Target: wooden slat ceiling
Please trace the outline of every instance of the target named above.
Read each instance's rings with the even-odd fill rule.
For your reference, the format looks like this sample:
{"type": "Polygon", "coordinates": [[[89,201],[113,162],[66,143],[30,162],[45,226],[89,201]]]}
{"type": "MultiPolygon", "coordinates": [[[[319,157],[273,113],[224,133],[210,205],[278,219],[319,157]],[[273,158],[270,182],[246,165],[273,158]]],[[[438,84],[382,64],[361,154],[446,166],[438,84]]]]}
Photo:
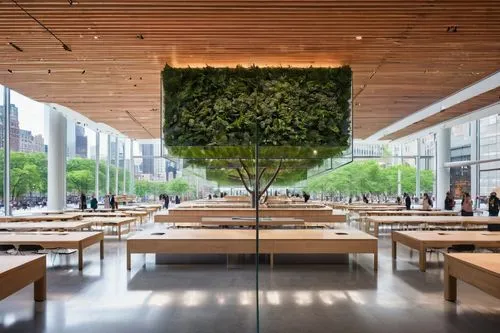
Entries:
{"type": "Polygon", "coordinates": [[[354,136],[364,138],[394,122],[500,69],[500,0],[455,1],[425,0],[402,1],[388,0],[346,0],[342,1],[300,0],[266,1],[262,0],[174,1],[144,0],[65,0],[27,1],[0,0],[0,82],[34,99],[65,105],[97,122],[103,122],[134,138],[160,137],[160,72],[166,62],[173,66],[226,66],[243,65],[324,66],[351,65],[354,72],[354,136]],[[47,27],[60,41],[46,31],[19,6],[47,27]],[[64,51],[61,41],[69,46],[72,52],[64,51]],[[13,43],[24,51],[19,51],[8,43],[13,43]]]}
{"type": "Polygon", "coordinates": [[[470,99],[442,111],[430,117],[425,119],[394,133],[383,138],[385,140],[394,140],[406,136],[447,120],[453,118],[472,112],[485,107],[493,103],[500,102],[500,87],[495,89],[494,89],[470,99]]]}

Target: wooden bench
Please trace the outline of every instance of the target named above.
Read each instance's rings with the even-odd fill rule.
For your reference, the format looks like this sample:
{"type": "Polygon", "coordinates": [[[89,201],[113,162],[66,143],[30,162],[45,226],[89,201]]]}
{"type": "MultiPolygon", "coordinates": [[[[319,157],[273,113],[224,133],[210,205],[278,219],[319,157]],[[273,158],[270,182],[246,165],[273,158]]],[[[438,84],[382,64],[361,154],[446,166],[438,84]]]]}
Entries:
{"type": "Polygon", "coordinates": [[[370,231],[370,224],[373,224],[374,230],[374,236],[378,238],[379,232],[379,226],[382,224],[387,224],[391,225],[395,224],[410,225],[424,225],[424,228],[428,228],[430,225],[437,226],[458,226],[466,228],[472,225],[482,225],[486,226],[488,224],[500,224],[500,217],[494,217],[464,216],[375,216],[366,218],[366,232],[370,231]]]}
{"type": "Polygon", "coordinates": [[[90,229],[93,223],[90,221],[79,220],[77,221],[64,221],[42,222],[16,222],[0,223],[0,229],[9,230],[19,231],[40,230],[55,230],[74,231],[86,229],[90,229]]]}
{"type": "Polygon", "coordinates": [[[110,226],[116,230],[115,236],[116,234],[121,241],[121,235],[125,233],[129,233],[132,231],[131,226],[132,223],[136,223],[136,217],[92,217],[90,218],[85,218],[84,221],[92,223],[96,226],[100,226],[102,227],[106,226],[110,226]]]}
{"type": "Polygon", "coordinates": [[[419,251],[419,268],[423,273],[426,269],[426,250],[429,248],[447,248],[454,245],[469,244],[485,248],[500,248],[500,232],[476,231],[398,231],[392,233],[392,257],[396,260],[397,252],[397,243],[400,243],[418,251],[419,251]]]}
{"type": "Polygon", "coordinates": [[[104,259],[104,238],[102,232],[84,232],[64,232],[60,233],[56,232],[45,232],[41,233],[29,232],[16,233],[6,232],[0,232],[0,244],[12,244],[15,246],[30,244],[28,245],[38,245],[44,248],[49,249],[63,248],[66,249],[78,249],[78,266],[79,270],[83,270],[83,250],[88,247],[99,242],[100,244],[100,256],[101,260],[104,259]]]}
{"type": "Polygon", "coordinates": [[[9,296],[22,289],[28,285],[34,282],[34,300],[40,302],[46,300],[46,257],[43,255],[37,255],[35,256],[0,256],[0,300],[4,299],[9,296]]]}
{"type": "MultiPolygon", "coordinates": [[[[189,230],[170,229],[163,232],[138,234],[130,237],[127,241],[127,269],[131,270],[131,254],[136,253],[200,254],[254,254],[256,250],[256,232],[251,230],[189,230]]],[[[270,254],[272,268],[274,254],[293,254],[372,253],[374,257],[374,270],[377,270],[378,258],[377,238],[357,230],[262,230],[259,234],[259,253],[270,254]]]]}
{"type": "Polygon", "coordinates": [[[444,298],[449,301],[456,301],[457,295],[457,279],[461,280],[478,288],[495,297],[500,298],[500,254],[492,253],[459,253],[455,254],[446,254],[444,268],[444,298]]]}

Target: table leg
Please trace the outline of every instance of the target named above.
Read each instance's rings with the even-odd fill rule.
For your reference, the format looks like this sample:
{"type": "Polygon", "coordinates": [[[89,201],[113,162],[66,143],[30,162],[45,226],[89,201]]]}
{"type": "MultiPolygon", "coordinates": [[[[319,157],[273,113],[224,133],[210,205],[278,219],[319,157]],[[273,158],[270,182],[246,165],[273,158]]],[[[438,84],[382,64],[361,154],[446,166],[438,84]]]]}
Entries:
{"type": "Polygon", "coordinates": [[[127,246],[127,270],[129,270],[130,272],[131,268],[131,254],[129,249],[127,246]]]}
{"type": "Polygon", "coordinates": [[[420,271],[425,272],[426,270],[426,250],[425,248],[421,246],[419,252],[419,267],[420,271]]]}
{"type": "Polygon", "coordinates": [[[83,270],[83,248],[81,242],[78,246],[78,266],[79,270],[83,270]]]}
{"type": "Polygon", "coordinates": [[[375,252],[374,253],[374,271],[378,271],[378,251],[377,251],[375,252]]]}
{"type": "Polygon", "coordinates": [[[379,233],[379,226],[378,222],[374,222],[374,237],[377,237],[378,239],[379,233]]]}
{"type": "Polygon", "coordinates": [[[449,272],[449,266],[445,259],[444,280],[444,298],[448,301],[455,302],[457,297],[457,282],[456,278],[450,275],[449,272]]]}
{"type": "Polygon", "coordinates": [[[397,242],[393,240],[392,241],[392,256],[393,260],[395,260],[397,256],[397,242]]]}
{"type": "Polygon", "coordinates": [[[46,274],[44,271],[44,275],[39,279],[34,282],[34,300],[38,302],[41,302],[46,300],[46,274]]]}
{"type": "Polygon", "coordinates": [[[272,252],[270,255],[270,265],[271,269],[274,268],[274,255],[272,252]]]}
{"type": "Polygon", "coordinates": [[[103,260],[104,258],[104,239],[100,241],[100,259],[103,260]]]}
{"type": "Polygon", "coordinates": [[[121,226],[119,223],[117,227],[118,233],[118,239],[121,240],[121,226]]]}

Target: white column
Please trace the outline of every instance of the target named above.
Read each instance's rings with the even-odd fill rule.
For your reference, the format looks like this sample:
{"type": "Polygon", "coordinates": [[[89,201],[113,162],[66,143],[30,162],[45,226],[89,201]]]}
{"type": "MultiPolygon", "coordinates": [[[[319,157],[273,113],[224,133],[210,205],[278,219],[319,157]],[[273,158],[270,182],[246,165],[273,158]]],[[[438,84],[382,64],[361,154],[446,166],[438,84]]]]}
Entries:
{"type": "Polygon", "coordinates": [[[99,178],[100,172],[99,168],[100,164],[100,134],[97,130],[96,133],[96,150],[95,169],[95,196],[99,201],[99,178]]]}
{"type": "Polygon", "coordinates": [[[125,172],[127,168],[126,167],[125,149],[125,141],[124,141],[122,146],[123,148],[123,194],[127,193],[126,182],[126,172],[125,172]]]}
{"type": "Polygon", "coordinates": [[[48,210],[63,210],[66,205],[66,160],[67,120],[63,115],[47,106],[49,114],[48,157],[48,195],[47,206],[48,210]]]}
{"type": "MultiPolygon", "coordinates": [[[[476,161],[480,159],[480,120],[475,120],[471,122],[471,160],[476,160],[476,161]]],[[[476,205],[477,203],[476,199],[480,194],[480,185],[479,181],[480,169],[480,164],[472,164],[471,167],[471,197],[476,205]]]]}
{"type": "Polygon", "coordinates": [[[420,198],[421,188],[420,176],[421,152],[421,141],[419,137],[417,140],[416,138],[417,143],[417,147],[416,166],[416,197],[419,198],[420,198]]]}
{"type": "Polygon", "coordinates": [[[106,194],[110,194],[110,175],[111,155],[111,137],[108,133],[107,138],[107,154],[106,173],[106,194]]]}
{"type": "Polygon", "coordinates": [[[444,163],[449,162],[450,158],[450,128],[442,128],[437,131],[436,136],[437,145],[436,156],[437,163],[436,174],[437,181],[436,192],[436,207],[443,209],[444,207],[444,203],[447,192],[450,191],[450,169],[445,167],[444,168],[444,163]]]}
{"type": "MultiPolygon", "coordinates": [[[[398,196],[401,197],[402,195],[402,189],[401,176],[401,172],[400,168],[398,168],[397,179],[397,188],[398,196]]],[[[400,144],[399,147],[399,155],[400,157],[396,160],[398,161],[398,165],[402,165],[403,157],[402,159],[403,153],[402,144],[400,144]]]]}
{"type": "Polygon", "coordinates": [[[119,187],[119,155],[118,151],[119,141],[117,135],[115,138],[115,187],[114,192],[117,196],[118,195],[119,187]]]}
{"type": "Polygon", "coordinates": [[[133,139],[130,139],[130,162],[129,160],[130,166],[129,164],[130,170],[130,177],[131,177],[130,181],[129,185],[130,184],[129,192],[130,194],[134,194],[135,192],[135,167],[133,155],[133,147],[134,143],[133,139]]]}
{"type": "Polygon", "coordinates": [[[4,163],[3,186],[3,201],[5,209],[4,212],[6,216],[11,215],[10,202],[10,89],[4,86],[4,115],[3,119],[4,129],[4,136],[3,140],[4,144],[4,163]]]}

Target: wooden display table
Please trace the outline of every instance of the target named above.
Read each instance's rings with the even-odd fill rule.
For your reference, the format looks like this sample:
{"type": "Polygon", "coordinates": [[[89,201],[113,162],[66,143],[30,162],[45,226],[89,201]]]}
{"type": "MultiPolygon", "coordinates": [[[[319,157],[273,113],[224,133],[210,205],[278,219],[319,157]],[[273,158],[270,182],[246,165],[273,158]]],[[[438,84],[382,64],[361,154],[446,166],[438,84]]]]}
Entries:
{"type": "Polygon", "coordinates": [[[446,254],[444,268],[444,298],[449,301],[456,301],[457,295],[457,279],[461,280],[478,288],[495,297],[500,298],[500,254],[492,253],[460,253],[456,254],[446,254]]]}
{"type": "MultiPolygon", "coordinates": [[[[256,218],[238,217],[202,217],[201,225],[204,226],[256,226],[256,218]]],[[[288,225],[301,226],[305,226],[305,223],[303,219],[280,217],[275,217],[271,218],[259,218],[259,225],[264,227],[273,226],[283,226],[288,225]]]]}
{"type": "Polygon", "coordinates": [[[34,300],[40,302],[46,300],[46,257],[43,255],[36,255],[34,256],[0,256],[0,300],[4,299],[9,296],[22,289],[28,285],[34,282],[34,300]]]}
{"type": "Polygon", "coordinates": [[[459,216],[459,212],[454,211],[440,210],[429,210],[431,211],[423,210],[391,210],[387,211],[368,211],[360,212],[360,215],[369,216],[459,216]]]}
{"type": "Polygon", "coordinates": [[[426,270],[426,250],[429,248],[447,248],[454,245],[467,244],[472,244],[478,247],[489,248],[500,248],[500,232],[476,231],[397,231],[392,233],[392,258],[396,259],[398,242],[411,248],[419,251],[419,267],[422,272],[426,270]]]}
{"type": "Polygon", "coordinates": [[[150,214],[149,213],[148,211],[134,210],[124,210],[119,212],[122,213],[126,215],[127,216],[131,216],[136,218],[137,220],[138,218],[141,225],[144,221],[144,218],[148,218],[146,217],[150,214]]]}
{"type": "MultiPolygon", "coordinates": [[[[155,222],[160,223],[166,222],[170,223],[185,222],[196,222],[201,223],[203,217],[232,217],[236,216],[241,217],[255,217],[255,209],[251,208],[171,208],[167,214],[160,213],[155,215],[155,222]]],[[[346,213],[334,214],[331,208],[326,207],[324,208],[260,208],[260,217],[282,217],[303,219],[306,222],[342,223],[346,222],[346,213]]]]}
{"type": "Polygon", "coordinates": [[[65,214],[42,215],[36,215],[14,216],[0,216],[0,222],[31,222],[52,221],[58,221],[79,220],[83,216],[79,213],[63,213],[65,214]]]}
{"type": "Polygon", "coordinates": [[[73,231],[77,230],[90,229],[93,223],[89,221],[79,220],[77,221],[65,221],[43,222],[7,222],[0,223],[0,229],[4,229],[17,231],[38,230],[58,230],[73,231]]]}
{"type": "Polygon", "coordinates": [[[0,232],[0,244],[12,244],[16,246],[23,245],[39,245],[44,248],[49,249],[61,248],[68,249],[78,249],[78,266],[79,270],[83,270],[83,250],[88,247],[99,242],[100,242],[100,255],[101,261],[104,257],[104,251],[103,232],[64,232],[60,233],[54,232],[24,232],[20,233],[0,232]]]}
{"type": "Polygon", "coordinates": [[[423,224],[426,229],[431,225],[438,226],[436,225],[443,226],[443,225],[450,226],[460,226],[466,228],[472,225],[478,226],[476,225],[500,224],[500,217],[460,216],[375,216],[366,218],[366,231],[370,231],[370,224],[373,223],[374,229],[374,236],[378,238],[379,232],[379,226],[382,224],[387,224],[418,225],[423,224]]]}
{"type": "Polygon", "coordinates": [[[136,217],[92,217],[90,218],[85,218],[84,221],[89,222],[94,225],[103,227],[106,226],[110,226],[116,230],[116,234],[120,241],[122,234],[129,233],[132,231],[131,224],[136,222],[136,217]]]}
{"type": "Polygon", "coordinates": [[[121,211],[117,211],[113,212],[109,211],[101,212],[98,211],[94,212],[85,212],[81,213],[82,217],[85,218],[92,217],[90,218],[97,217],[125,217],[129,216],[125,213],[121,211]]]}
{"type": "MultiPolygon", "coordinates": [[[[170,229],[163,232],[143,233],[132,236],[127,241],[127,269],[131,270],[131,253],[137,253],[201,254],[254,254],[256,249],[256,232],[251,230],[188,230],[170,229]]],[[[260,253],[271,255],[271,266],[273,266],[273,254],[293,254],[370,253],[374,253],[374,270],[377,270],[378,258],[377,238],[357,230],[262,230],[259,234],[259,249],[260,253]]]]}

